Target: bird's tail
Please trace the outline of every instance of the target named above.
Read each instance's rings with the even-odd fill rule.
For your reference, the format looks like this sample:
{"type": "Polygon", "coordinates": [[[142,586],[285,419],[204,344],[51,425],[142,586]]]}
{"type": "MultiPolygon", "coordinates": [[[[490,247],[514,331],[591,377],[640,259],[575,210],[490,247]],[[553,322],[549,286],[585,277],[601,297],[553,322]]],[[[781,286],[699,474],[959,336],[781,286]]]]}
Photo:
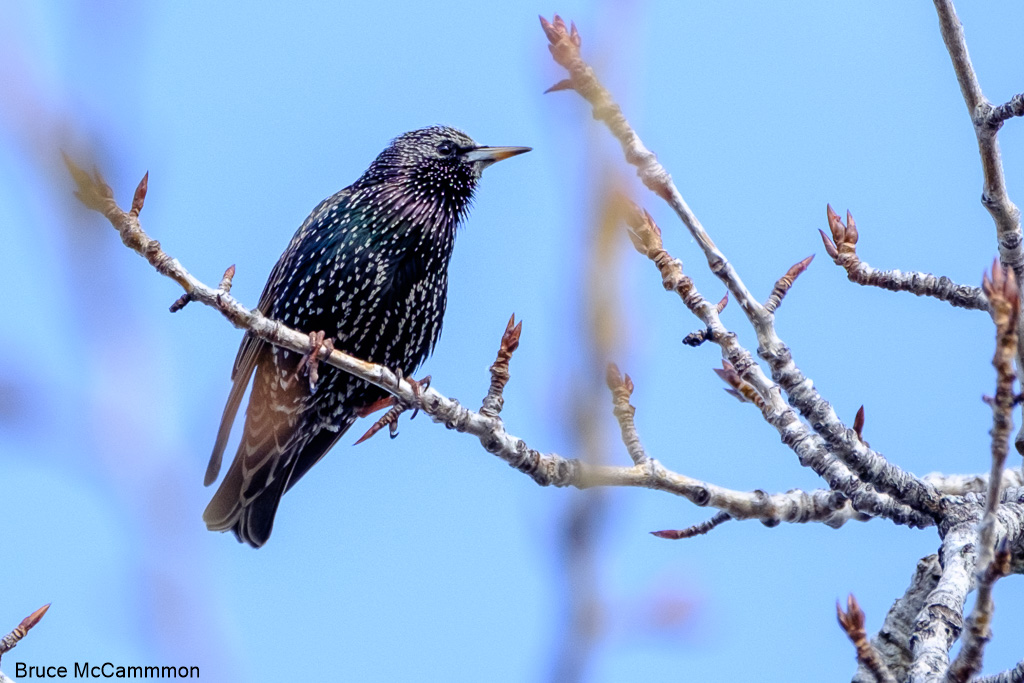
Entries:
{"type": "Polygon", "coordinates": [[[269,539],[277,509],[288,482],[290,472],[276,478],[257,489],[253,497],[245,496],[246,490],[253,490],[252,481],[247,486],[242,470],[243,459],[238,457],[233,464],[202,515],[207,528],[212,531],[232,531],[238,540],[256,548],[260,547],[269,539]]]}

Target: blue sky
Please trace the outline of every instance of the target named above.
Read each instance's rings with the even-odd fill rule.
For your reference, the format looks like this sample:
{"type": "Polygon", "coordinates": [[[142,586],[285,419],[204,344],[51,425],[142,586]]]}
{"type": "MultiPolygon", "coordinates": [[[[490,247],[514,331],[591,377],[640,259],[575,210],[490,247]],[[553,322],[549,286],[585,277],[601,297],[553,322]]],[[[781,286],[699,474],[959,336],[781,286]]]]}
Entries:
{"type": "MultiPolygon", "coordinates": [[[[96,160],[123,203],[145,171],[151,172],[143,226],[196,275],[215,284],[226,266],[237,264],[234,294],[251,305],[295,228],[319,200],[353,181],[395,134],[437,122],[461,127],[482,144],[533,146],[533,153],[488,169],[452,261],[445,333],[427,366],[436,388],[474,406],[486,392],[489,367],[509,313],[525,320],[503,412],[508,429],[541,450],[580,455],[571,412],[582,403],[607,406],[595,439],[624,464],[606,392],[590,391],[605,364],[588,355],[582,302],[600,283],[585,275],[600,191],[610,174],[621,176],[663,227],[667,246],[710,299],[723,293],[681,225],[633,181],[615,146],[573,93],[540,94],[563,76],[549,58],[536,16],[558,11],[581,28],[584,51],[749,287],[764,295],[793,262],[819,254],[779,310],[778,329],[806,373],[846,419],[866,405],[866,436],[877,449],[912,472],[987,470],[989,411],[979,397],[993,391],[993,328],[985,315],[850,284],[820,247],[827,201],[858,218],[861,257],[876,267],[929,271],[976,285],[995,254],[994,227],[981,205],[978,151],[930,3],[566,2],[558,6],[500,3],[143,3],[14,2],[0,6],[0,78],[10,93],[0,108],[0,498],[4,503],[1,629],[52,600],[50,614],[3,663],[9,675],[14,662],[200,665],[204,680],[547,680],[562,640],[566,580],[559,553],[567,509],[579,492],[542,489],[483,451],[476,442],[421,419],[402,423],[398,440],[379,437],[354,449],[348,437],[284,499],[271,543],[257,552],[204,529],[200,514],[212,491],[201,486],[240,334],[212,311],[195,305],[171,316],[166,307],[181,293],[122,246],[102,218],[75,205],[57,149],[96,160]]],[[[587,681],[819,680],[850,675],[854,651],[834,621],[834,600],[855,592],[874,631],[938,535],[877,522],[830,528],[729,522],[708,537],[668,543],[646,532],[700,522],[711,513],[658,492],[623,490],[606,495],[595,569],[604,621],[587,681]],[[665,625],[654,617],[667,606],[681,606],[683,620],[665,625]]],[[[737,489],[786,490],[820,485],[753,410],[721,392],[716,349],[679,344],[697,323],[623,237],[614,284],[622,314],[615,360],[636,382],[637,425],[649,453],[676,471],[737,489]]],[[[959,7],[985,95],[999,104],[1024,88],[1013,47],[1024,29],[1020,5],[1007,0],[959,7]]],[[[995,630],[985,670],[1013,666],[1024,592],[1010,579],[997,585],[995,630]]],[[[1011,121],[1000,135],[1011,194],[1019,203],[1024,161],[1020,121],[1011,121]]],[[[724,318],[752,350],[757,342],[734,307],[724,318]]]]}

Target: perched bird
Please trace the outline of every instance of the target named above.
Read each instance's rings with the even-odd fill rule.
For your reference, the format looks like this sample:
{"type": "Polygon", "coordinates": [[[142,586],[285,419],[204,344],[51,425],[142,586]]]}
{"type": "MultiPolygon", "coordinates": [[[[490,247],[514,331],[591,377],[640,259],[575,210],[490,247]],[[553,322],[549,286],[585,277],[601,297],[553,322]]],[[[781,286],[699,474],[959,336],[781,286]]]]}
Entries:
{"type": "MultiPolygon", "coordinates": [[[[526,147],[484,147],[457,129],[435,126],[406,133],[393,140],[355,183],[321,202],[303,222],[271,272],[257,307],[262,313],[302,332],[322,331],[338,350],[411,375],[432,351],[441,331],[447,296],[447,272],[457,229],[468,211],[481,171],[495,162],[531,150],[526,147]]],[[[233,383],[206,475],[206,486],[216,480],[235,415],[251,377],[255,374],[242,437],[235,459],[202,516],[209,530],[234,532],[238,540],[258,548],[268,540],[281,496],[317,463],[365,410],[387,396],[385,391],[330,366],[322,367],[315,387],[300,376],[302,355],[271,345],[248,332],[242,341],[232,372],[233,383]]]]}

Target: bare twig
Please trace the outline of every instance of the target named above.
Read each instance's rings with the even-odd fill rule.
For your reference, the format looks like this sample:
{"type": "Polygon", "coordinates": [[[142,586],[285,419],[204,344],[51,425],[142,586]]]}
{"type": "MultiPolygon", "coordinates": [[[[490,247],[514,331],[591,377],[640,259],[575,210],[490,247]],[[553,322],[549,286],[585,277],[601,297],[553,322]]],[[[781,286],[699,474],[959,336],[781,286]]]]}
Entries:
{"type": "Polygon", "coordinates": [[[992,589],[996,580],[1008,573],[1009,553],[1005,547],[997,551],[996,515],[1000,500],[1001,478],[1008,452],[1014,400],[1013,388],[1015,377],[1013,362],[1018,346],[1018,324],[1020,301],[1016,279],[1012,270],[1004,270],[998,262],[993,264],[991,276],[983,278],[983,288],[991,304],[991,311],[997,332],[997,341],[993,364],[997,372],[996,394],[992,402],[993,422],[991,433],[991,465],[984,515],[978,532],[977,593],[975,605],[968,620],[966,636],[961,651],[950,667],[947,680],[956,683],[965,683],[980,671],[985,646],[991,637],[990,624],[993,610],[992,589]]]}
{"type": "MultiPolygon", "coordinates": [[[[953,66],[977,139],[984,179],[981,201],[990,214],[996,226],[1000,263],[1014,271],[1018,287],[1024,286],[1024,238],[1019,208],[1009,199],[998,141],[998,131],[1008,112],[1015,112],[1021,104],[1020,94],[997,109],[985,98],[970,59],[962,25],[951,0],[934,0],[942,36],[953,66]]],[[[1024,424],[1014,440],[1018,452],[1024,455],[1024,424]]],[[[1024,367],[1024,348],[1019,343],[1024,334],[1018,336],[1017,367],[1024,367]]]]}
{"type": "Polygon", "coordinates": [[[984,176],[982,203],[992,216],[996,224],[999,245],[1000,261],[1003,265],[1013,269],[1020,283],[1024,267],[1024,254],[1019,210],[1008,197],[997,136],[1001,121],[993,121],[991,113],[994,109],[984,96],[970,59],[962,26],[951,0],[934,0],[943,39],[951,58],[954,70],[977,137],[984,176]]]}
{"type": "Polygon", "coordinates": [[[644,450],[639,437],[634,420],[635,408],[629,401],[634,388],[633,382],[627,373],[624,377],[615,364],[608,364],[606,379],[613,398],[614,414],[619,424],[623,441],[635,466],[645,466],[649,459],[644,450]]]}
{"type": "MultiPolygon", "coordinates": [[[[952,496],[961,496],[967,493],[982,493],[988,490],[989,473],[979,474],[949,474],[936,472],[925,475],[924,479],[933,485],[942,494],[952,496]]],[[[1024,477],[1019,467],[1005,468],[1001,475],[1002,489],[1024,487],[1024,477]]]]}
{"type": "Polygon", "coordinates": [[[21,639],[39,622],[49,609],[50,605],[49,603],[36,610],[31,614],[20,622],[18,626],[0,640],[0,659],[4,653],[14,648],[21,639]]]}
{"type": "MultiPolygon", "coordinates": [[[[767,378],[747,350],[740,345],[735,335],[721,323],[718,306],[709,303],[696,289],[691,279],[683,273],[682,264],[664,249],[661,231],[647,212],[636,207],[626,215],[630,238],[635,248],[653,262],[660,272],[664,289],[677,293],[688,308],[707,325],[706,339],[720,345],[724,361],[747,388],[751,386],[764,401],[759,406],[766,421],[778,430],[784,443],[794,450],[803,466],[809,467],[828,482],[830,487],[847,495],[854,509],[867,514],[886,517],[897,523],[915,526],[928,526],[933,523],[932,518],[866,486],[846,465],[832,455],[821,437],[811,432],[781,396],[778,386],[767,378]]],[[[729,390],[742,399],[743,394],[731,386],[729,390]]]]}
{"type": "Polygon", "coordinates": [[[837,618],[840,624],[856,648],[858,662],[869,670],[879,683],[896,683],[896,679],[888,668],[875,648],[867,639],[865,628],[865,616],[854,596],[849,594],[847,604],[847,612],[843,611],[837,600],[836,606],[837,618]]]}
{"type": "Polygon", "coordinates": [[[826,250],[835,263],[845,269],[850,281],[866,286],[873,286],[893,291],[903,291],[944,301],[956,307],[977,310],[988,310],[988,302],[981,288],[957,284],[945,276],[937,277],[929,273],[915,272],[903,272],[898,270],[880,271],[860,260],[856,250],[859,234],[852,216],[848,211],[846,224],[828,205],[827,214],[831,238],[824,231],[819,230],[826,250]]]}
{"type": "MultiPolygon", "coordinates": [[[[913,660],[910,641],[915,622],[927,599],[936,586],[941,572],[937,556],[932,554],[919,561],[909,586],[902,597],[897,599],[887,614],[881,629],[872,640],[872,644],[897,680],[905,680],[907,672],[913,660]]],[[[876,680],[875,675],[863,664],[853,679],[853,683],[870,683],[876,680]]]]}
{"type": "Polygon", "coordinates": [[[777,281],[769,297],[764,306],[767,311],[773,313],[778,307],[787,293],[794,283],[797,277],[805,271],[815,256],[811,255],[790,267],[784,276],[777,281]]]}
{"type": "Polygon", "coordinates": [[[496,359],[490,368],[491,380],[490,386],[481,406],[480,413],[486,416],[497,418],[502,410],[504,404],[503,391],[510,378],[509,369],[509,362],[513,354],[518,347],[522,329],[522,320],[517,325],[514,313],[510,318],[502,338],[496,359]]]}
{"type": "Polygon", "coordinates": [[[712,341],[712,331],[708,328],[697,330],[686,335],[682,341],[686,346],[696,347],[701,345],[706,341],[712,341]]]}
{"type": "Polygon", "coordinates": [[[121,234],[123,242],[149,260],[159,272],[188,288],[193,300],[216,309],[236,326],[248,330],[274,344],[302,354],[314,352],[319,360],[384,389],[395,397],[395,404],[422,410],[435,421],[451,429],[476,436],[487,451],[497,456],[541,485],[570,486],[583,489],[598,486],[625,486],[655,489],[686,497],[697,505],[714,507],[727,512],[736,519],[759,519],[767,523],[817,521],[839,526],[848,519],[861,519],[854,512],[842,512],[846,499],[836,492],[805,493],[797,491],[773,496],[735,491],[683,476],[669,470],[650,457],[643,466],[622,467],[590,464],[582,460],[564,458],[556,454],[542,454],[506,431],[500,419],[472,411],[431,387],[422,388],[413,380],[404,378],[387,368],[358,359],[336,350],[315,349],[308,336],[245,307],[228,293],[209,287],[194,277],[143,231],[137,219],[117,206],[108,186],[96,186],[98,175],[89,176],[78,171],[75,178],[87,184],[78,191],[90,207],[101,211],[121,234]]]}
{"type": "Polygon", "coordinates": [[[922,515],[932,517],[938,514],[939,496],[926,482],[890,462],[859,440],[848,436],[852,434],[793,361],[792,355],[775,330],[773,314],[755,299],[684,200],[667,172],[629,124],[618,105],[580,55],[580,38],[574,26],[571,31],[557,15],[552,23],[541,17],[541,24],[550,43],[549,50],[556,61],[568,71],[571,87],[590,103],[594,117],[604,123],[622,146],[627,162],[635,166],[643,183],[671,206],[704,253],[710,269],[726,286],[756,331],[760,354],[770,365],[779,386],[769,380],[750,355],[720,323],[715,307],[699,296],[688,277],[682,275],[681,264],[670,259],[661,247],[660,233],[646,212],[635,211],[627,214],[634,246],[658,264],[666,289],[675,289],[689,309],[709,326],[709,334],[722,348],[724,357],[770,404],[770,411],[782,411],[790,424],[789,408],[777,393],[779,387],[788,394],[790,403],[806,417],[813,428],[827,442],[830,453],[840,458],[863,483],[870,484],[922,515]]]}
{"type": "Polygon", "coordinates": [[[680,540],[706,534],[723,523],[732,519],[727,513],[719,512],[708,520],[684,529],[676,530],[664,530],[649,532],[655,537],[672,540],[680,540]]]}
{"type": "Polygon", "coordinates": [[[1012,669],[1001,672],[990,676],[978,677],[974,679],[974,683],[1024,683],[1024,660],[1022,660],[1012,669]]]}
{"type": "Polygon", "coordinates": [[[989,115],[989,125],[999,125],[1010,118],[1024,116],[1024,92],[1014,96],[1007,102],[992,109],[989,115]]]}

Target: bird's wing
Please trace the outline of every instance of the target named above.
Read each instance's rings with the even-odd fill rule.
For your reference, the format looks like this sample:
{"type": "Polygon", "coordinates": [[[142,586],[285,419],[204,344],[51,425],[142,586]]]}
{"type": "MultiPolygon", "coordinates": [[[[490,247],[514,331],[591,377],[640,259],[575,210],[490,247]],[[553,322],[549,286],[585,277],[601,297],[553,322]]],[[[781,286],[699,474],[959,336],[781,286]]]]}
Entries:
{"type": "MultiPolygon", "coordinates": [[[[234,362],[231,377],[233,385],[223,412],[221,421],[204,480],[204,485],[209,486],[217,479],[222,463],[223,456],[239,406],[261,355],[266,349],[267,343],[252,333],[247,331],[241,343],[234,362]]],[[[287,256],[287,252],[274,266],[256,308],[266,315],[273,300],[273,283],[278,281],[278,274],[287,256]]]]}
{"type": "MultiPolygon", "coordinates": [[[[244,336],[236,356],[231,376],[233,383],[223,414],[204,480],[204,485],[209,486],[217,479],[222,463],[224,453],[238,409],[256,367],[265,353],[268,343],[248,331],[244,336]]],[[[270,273],[256,308],[265,315],[269,315],[274,302],[280,297],[281,274],[294,266],[298,241],[314,222],[321,219],[326,207],[339,204],[351,191],[347,188],[335,195],[320,202],[306,219],[270,273]]]]}
{"type": "Polygon", "coordinates": [[[204,485],[208,486],[216,480],[219,473],[225,448],[239,407],[257,363],[258,358],[267,343],[248,331],[243,338],[234,365],[232,373],[233,385],[223,412],[220,425],[204,480],[204,485]]]}

